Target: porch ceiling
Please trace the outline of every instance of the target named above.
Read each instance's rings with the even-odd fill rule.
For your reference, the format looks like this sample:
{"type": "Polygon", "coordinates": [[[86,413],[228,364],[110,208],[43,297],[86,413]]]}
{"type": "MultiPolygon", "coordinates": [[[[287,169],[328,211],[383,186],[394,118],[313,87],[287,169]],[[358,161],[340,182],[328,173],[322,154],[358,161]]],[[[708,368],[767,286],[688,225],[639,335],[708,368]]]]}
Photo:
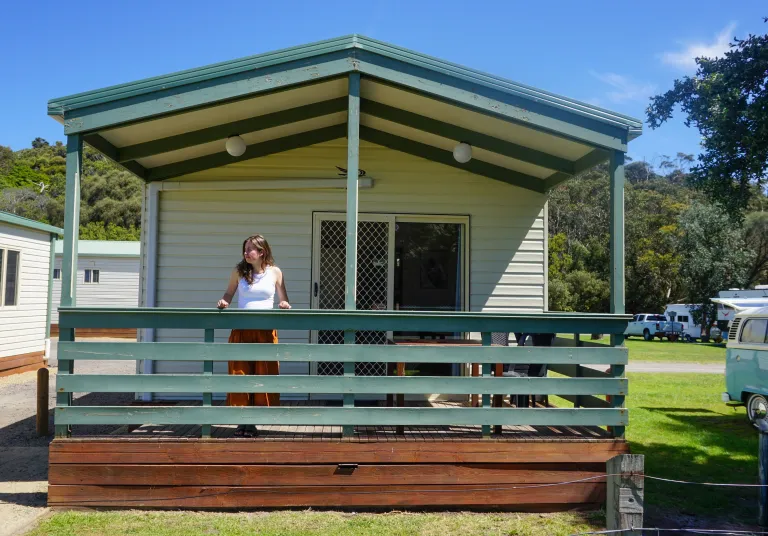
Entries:
{"type": "Polygon", "coordinates": [[[627,141],[639,134],[640,123],[625,117],[361,37],[353,36],[112,88],[51,101],[48,112],[63,119],[67,132],[82,132],[85,141],[145,180],[162,180],[344,137],[347,118],[347,72],[361,72],[361,139],[541,192],[608,158],[611,149],[625,150],[627,141]],[[238,133],[249,147],[243,157],[230,157],[223,148],[225,139],[238,133]],[[473,145],[473,158],[466,166],[453,161],[450,153],[459,140],[473,145]],[[232,70],[250,62],[254,64],[234,81],[232,70]],[[202,71],[221,72],[201,82],[202,71]],[[303,55],[301,65],[307,76],[299,75],[296,60],[303,55]],[[205,89],[208,101],[195,92],[205,89]],[[155,107],[163,100],[168,101],[165,109],[155,107]]]}

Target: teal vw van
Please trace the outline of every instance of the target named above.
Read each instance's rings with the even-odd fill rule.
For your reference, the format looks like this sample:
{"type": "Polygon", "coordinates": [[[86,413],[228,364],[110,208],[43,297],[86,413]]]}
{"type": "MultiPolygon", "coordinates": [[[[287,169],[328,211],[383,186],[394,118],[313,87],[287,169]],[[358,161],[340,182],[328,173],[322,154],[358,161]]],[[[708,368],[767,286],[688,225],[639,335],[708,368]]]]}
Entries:
{"type": "Polygon", "coordinates": [[[726,392],[722,394],[723,401],[730,405],[745,405],[748,418],[756,428],[759,420],[768,421],[768,307],[743,310],[736,315],[730,327],[726,356],[726,392]]]}

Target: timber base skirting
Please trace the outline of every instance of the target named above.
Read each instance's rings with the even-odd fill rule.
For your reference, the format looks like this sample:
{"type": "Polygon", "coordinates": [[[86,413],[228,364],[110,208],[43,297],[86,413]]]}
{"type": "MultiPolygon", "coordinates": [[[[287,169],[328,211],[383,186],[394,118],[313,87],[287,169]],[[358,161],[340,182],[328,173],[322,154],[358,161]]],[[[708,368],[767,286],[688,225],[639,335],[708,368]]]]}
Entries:
{"type": "MultiPolygon", "coordinates": [[[[77,339],[86,338],[114,338],[137,339],[137,329],[133,328],[79,328],[75,330],[77,339]]],[[[59,337],[59,324],[51,324],[51,337],[59,337]]]]}
{"type": "Polygon", "coordinates": [[[46,366],[44,359],[44,351],[34,352],[14,355],[0,358],[0,377],[37,370],[46,366]]]}
{"type": "Polygon", "coordinates": [[[220,509],[306,507],[337,508],[464,508],[484,510],[549,511],[603,507],[606,500],[606,461],[629,450],[626,442],[613,440],[581,442],[553,441],[525,442],[484,440],[476,441],[411,441],[395,442],[287,441],[235,439],[130,440],[128,439],[56,439],[51,443],[48,506],[70,508],[88,507],[220,509]],[[583,479],[591,480],[559,486],[535,486],[583,479]]]}

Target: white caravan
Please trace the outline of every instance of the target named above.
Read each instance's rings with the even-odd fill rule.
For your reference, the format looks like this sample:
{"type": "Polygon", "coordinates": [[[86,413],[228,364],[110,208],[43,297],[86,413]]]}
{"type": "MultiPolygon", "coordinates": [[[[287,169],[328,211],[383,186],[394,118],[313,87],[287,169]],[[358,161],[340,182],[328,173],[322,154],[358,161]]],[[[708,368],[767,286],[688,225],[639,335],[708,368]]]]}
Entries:
{"type": "Polygon", "coordinates": [[[696,324],[693,319],[692,309],[700,306],[693,304],[668,304],[665,309],[664,315],[671,321],[678,322],[682,325],[682,336],[683,340],[689,341],[701,338],[702,328],[701,324],[696,324]]]}

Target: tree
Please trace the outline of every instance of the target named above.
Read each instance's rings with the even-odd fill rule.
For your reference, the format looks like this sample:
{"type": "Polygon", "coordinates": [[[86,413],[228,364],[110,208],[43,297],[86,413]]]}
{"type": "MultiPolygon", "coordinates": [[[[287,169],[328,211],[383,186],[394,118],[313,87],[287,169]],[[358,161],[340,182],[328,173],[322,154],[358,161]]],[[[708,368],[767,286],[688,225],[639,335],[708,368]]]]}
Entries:
{"type": "Polygon", "coordinates": [[[680,273],[686,301],[697,306],[693,311],[697,321],[701,322],[703,333],[709,334],[709,325],[715,317],[715,308],[709,299],[716,296],[718,291],[732,287],[743,287],[747,279],[747,270],[755,255],[746,248],[743,229],[735,224],[717,205],[707,205],[696,202],[680,216],[678,224],[680,232],[677,242],[677,248],[681,256],[680,273]]]}
{"type": "Polygon", "coordinates": [[[37,149],[44,148],[42,147],[47,147],[50,145],[47,140],[44,139],[40,137],[38,137],[33,140],[31,144],[32,148],[37,149]]]}
{"type": "Polygon", "coordinates": [[[754,258],[748,269],[746,278],[747,286],[752,286],[756,284],[768,283],[768,213],[764,212],[755,212],[747,215],[745,222],[745,239],[748,249],[754,253],[754,258]]]}
{"type": "Polygon", "coordinates": [[[735,39],[730,50],[721,58],[696,58],[698,69],[695,75],[675,80],[673,89],[652,98],[646,113],[650,128],[657,128],[670,119],[678,105],[686,116],[685,125],[696,127],[701,134],[704,151],[698,158],[698,163],[691,168],[689,180],[695,186],[723,205],[729,214],[740,220],[752,194],[750,184],[764,185],[768,160],[768,85],[765,80],[768,69],[768,35],[750,35],[744,40],[735,39]]]}

